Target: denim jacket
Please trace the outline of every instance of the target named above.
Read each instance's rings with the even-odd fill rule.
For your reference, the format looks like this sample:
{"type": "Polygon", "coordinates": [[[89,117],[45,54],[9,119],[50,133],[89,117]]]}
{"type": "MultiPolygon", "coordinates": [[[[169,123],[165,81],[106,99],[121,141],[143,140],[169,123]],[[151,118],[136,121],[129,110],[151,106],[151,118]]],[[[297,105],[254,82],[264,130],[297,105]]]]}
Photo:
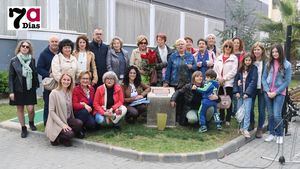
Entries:
{"type": "Polygon", "coordinates": [[[192,54],[185,52],[185,54],[182,58],[177,51],[174,53],[173,53],[168,61],[168,63],[165,78],[164,82],[167,83],[172,86],[179,86],[179,83],[185,83],[182,85],[189,83],[191,78],[191,75],[194,70],[196,70],[196,62],[192,54]],[[187,67],[187,64],[191,64],[193,66],[192,70],[187,67]],[[181,65],[181,62],[183,58],[184,60],[185,65],[181,65]],[[180,67],[182,68],[181,72],[179,71],[180,67]]]}
{"type": "MultiPolygon", "coordinates": [[[[291,81],[292,72],[291,68],[291,64],[289,61],[285,60],[284,63],[284,71],[278,71],[277,75],[275,79],[275,87],[277,88],[276,93],[278,95],[282,93],[288,86],[291,81]]],[[[267,63],[264,69],[262,77],[262,81],[263,89],[265,92],[269,92],[271,86],[274,69],[272,65],[269,72],[268,73],[267,63]]]]}

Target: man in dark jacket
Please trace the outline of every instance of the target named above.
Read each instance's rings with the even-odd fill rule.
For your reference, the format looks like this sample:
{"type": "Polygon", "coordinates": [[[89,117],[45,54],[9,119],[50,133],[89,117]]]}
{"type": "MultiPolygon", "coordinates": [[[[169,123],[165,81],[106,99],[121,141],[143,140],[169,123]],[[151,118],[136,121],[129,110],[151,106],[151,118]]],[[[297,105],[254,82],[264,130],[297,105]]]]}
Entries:
{"type": "MultiPolygon", "coordinates": [[[[37,64],[37,70],[38,74],[42,76],[42,79],[49,77],[50,73],[51,63],[54,56],[58,53],[58,49],[59,39],[57,36],[51,36],[49,39],[49,44],[42,52],[39,57],[37,64]]],[[[49,100],[49,96],[51,91],[44,89],[43,95],[44,105],[44,114],[43,116],[44,124],[45,126],[47,121],[48,115],[48,110],[49,100]]]]}
{"type": "Polygon", "coordinates": [[[103,43],[103,30],[100,28],[96,28],[93,33],[93,40],[90,44],[90,50],[94,53],[95,57],[96,67],[97,67],[98,81],[96,85],[94,86],[96,90],[97,88],[97,87],[103,84],[102,79],[103,74],[108,71],[107,70],[106,57],[107,57],[108,47],[107,45],[103,43]]]}

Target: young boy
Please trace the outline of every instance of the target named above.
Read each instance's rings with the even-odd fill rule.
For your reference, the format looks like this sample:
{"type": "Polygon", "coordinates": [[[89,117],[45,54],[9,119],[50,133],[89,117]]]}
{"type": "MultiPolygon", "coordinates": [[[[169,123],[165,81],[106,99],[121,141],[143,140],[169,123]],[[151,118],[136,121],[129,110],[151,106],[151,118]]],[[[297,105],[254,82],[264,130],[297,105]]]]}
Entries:
{"type": "Polygon", "coordinates": [[[214,110],[214,115],[213,115],[216,125],[217,129],[220,130],[222,129],[220,122],[219,114],[217,111],[217,101],[215,100],[210,100],[209,97],[211,95],[214,93],[218,93],[217,92],[219,85],[217,81],[215,80],[217,76],[216,72],[214,70],[211,69],[207,70],[205,74],[206,78],[206,83],[205,81],[204,87],[200,88],[199,86],[198,89],[195,85],[191,88],[194,90],[198,90],[196,91],[202,93],[202,102],[198,112],[199,120],[200,125],[199,132],[205,132],[207,131],[206,120],[206,113],[208,108],[212,106],[213,106],[214,110]]]}

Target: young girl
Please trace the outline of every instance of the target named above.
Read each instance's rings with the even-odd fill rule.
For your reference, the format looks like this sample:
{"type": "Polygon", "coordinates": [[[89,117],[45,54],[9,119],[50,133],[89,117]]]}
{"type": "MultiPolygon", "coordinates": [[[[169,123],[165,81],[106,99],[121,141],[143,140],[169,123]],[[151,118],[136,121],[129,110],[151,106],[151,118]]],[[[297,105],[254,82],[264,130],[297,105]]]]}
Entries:
{"type": "Polygon", "coordinates": [[[253,58],[252,60],[250,53],[243,58],[243,59],[239,70],[235,78],[233,92],[235,95],[238,101],[237,106],[237,108],[240,108],[243,103],[245,107],[245,114],[244,119],[242,123],[240,131],[244,136],[246,138],[250,138],[250,134],[248,130],[250,123],[250,114],[252,103],[252,98],[255,97],[255,92],[257,84],[258,75],[257,71],[257,67],[253,65],[253,58]]]}
{"type": "Polygon", "coordinates": [[[256,138],[261,138],[263,133],[262,131],[265,120],[265,104],[264,93],[262,89],[262,76],[265,64],[265,49],[262,43],[258,42],[257,42],[252,46],[251,51],[251,56],[253,59],[253,64],[257,67],[258,71],[258,76],[257,87],[255,93],[256,96],[254,98],[253,96],[252,105],[250,116],[250,123],[253,122],[254,122],[254,106],[256,97],[257,95],[258,101],[258,122],[256,134],[256,138]]]}
{"type": "Polygon", "coordinates": [[[286,93],[286,89],[291,81],[292,70],[291,72],[291,63],[286,60],[284,55],[282,46],[279,44],[274,44],[271,48],[270,58],[265,67],[262,78],[262,83],[265,97],[266,105],[268,111],[269,129],[268,128],[270,135],[264,140],[267,142],[273,141],[276,137],[276,143],[281,144],[283,143],[283,123],[280,123],[282,119],[282,109],[286,93]]]}

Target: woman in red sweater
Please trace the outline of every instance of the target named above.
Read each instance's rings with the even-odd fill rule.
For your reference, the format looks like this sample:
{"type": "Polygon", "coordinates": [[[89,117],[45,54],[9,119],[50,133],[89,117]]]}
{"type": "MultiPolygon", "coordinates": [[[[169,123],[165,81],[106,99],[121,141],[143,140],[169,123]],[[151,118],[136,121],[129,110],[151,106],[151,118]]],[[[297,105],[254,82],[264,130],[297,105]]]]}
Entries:
{"type": "Polygon", "coordinates": [[[97,123],[101,125],[109,125],[113,124],[113,125],[116,129],[120,129],[119,123],[120,119],[126,115],[127,109],[123,104],[124,102],[124,96],[123,91],[121,87],[118,83],[118,79],[116,74],[112,71],[108,71],[103,75],[102,79],[104,83],[104,84],[98,87],[95,94],[94,104],[94,112],[96,124],[97,123]]]}
{"type": "Polygon", "coordinates": [[[91,79],[91,75],[89,71],[83,71],[85,72],[81,72],[79,76],[80,84],[76,86],[73,90],[73,94],[72,99],[73,106],[75,118],[80,119],[83,123],[83,127],[88,130],[91,130],[95,128],[96,124],[96,123],[92,114],[94,97],[94,89],[90,84],[91,79]]]}

